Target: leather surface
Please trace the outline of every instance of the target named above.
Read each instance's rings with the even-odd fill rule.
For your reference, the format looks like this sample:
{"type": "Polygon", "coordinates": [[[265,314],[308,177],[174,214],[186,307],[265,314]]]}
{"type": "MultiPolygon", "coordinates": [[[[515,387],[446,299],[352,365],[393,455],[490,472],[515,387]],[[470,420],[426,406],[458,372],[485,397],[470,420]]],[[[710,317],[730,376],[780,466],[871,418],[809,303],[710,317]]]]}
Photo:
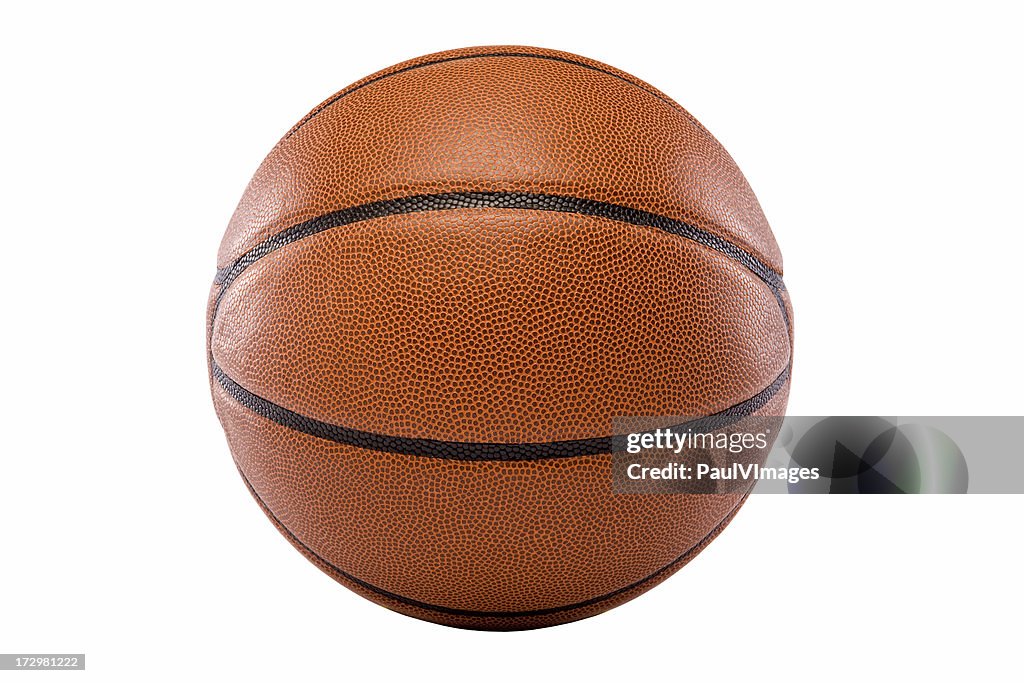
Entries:
{"type": "Polygon", "coordinates": [[[782,312],[770,290],[740,265],[693,242],[655,231],[579,215],[471,209],[380,218],[311,236],[258,261],[234,282],[220,303],[213,353],[221,368],[249,391],[304,415],[362,430],[455,441],[548,441],[585,438],[608,432],[608,416],[626,414],[712,414],[758,392],[781,373],[789,359],[782,312]],[[645,359],[639,382],[637,359],[645,359]]]}
{"type": "MultiPolygon", "coordinates": [[[[682,567],[719,532],[743,500],[740,494],[662,495],[613,495],[610,490],[611,455],[529,462],[467,462],[364,451],[311,437],[269,422],[227,398],[219,385],[213,394],[237,464],[263,508],[290,541],[335,579],[370,599],[412,616],[453,626],[504,630],[547,626],[600,613],[642,593],[682,567]]],[[[783,412],[788,392],[782,391],[760,414],[773,415],[783,412]]]]}
{"type": "MultiPolygon", "coordinates": [[[[413,60],[360,81],[318,107],[276,146],[250,183],[223,239],[208,311],[210,358],[226,378],[265,401],[312,420],[375,434],[471,444],[543,443],[608,436],[615,414],[711,414],[741,403],[770,386],[791,364],[792,318],[777,246],[750,188],[726,152],[692,117],[649,85],[610,67],[566,53],[517,47],[463,49],[413,60]],[[652,227],[566,210],[472,206],[371,216],[284,241],[288,230],[334,212],[385,200],[451,192],[507,192],[574,197],[656,214],[711,233],[742,255],[652,227]],[[772,277],[752,271],[750,261],[764,265],[772,277]]],[[[451,459],[371,450],[293,430],[242,405],[214,378],[213,399],[239,470],[262,507],[286,537],[319,567],[356,592],[398,611],[447,625],[494,629],[533,628],[590,616],[642,593],[682,566],[721,530],[743,500],[741,495],[612,495],[609,454],[516,461],[451,459]]],[[[759,413],[784,414],[789,378],[759,413]]]]}
{"type": "Polygon", "coordinates": [[[519,47],[466,48],[421,58],[367,78],[374,81],[333,101],[279,143],[257,171],[232,218],[220,250],[218,266],[223,267],[264,238],[294,224],[342,207],[421,193],[455,191],[527,191],[575,196],[624,205],[683,220],[713,231],[756,254],[781,272],[782,257],[752,190],[725,149],[683,109],[645,83],[605,65],[568,53],[519,47]],[[513,53],[537,56],[487,56],[513,53]]]}

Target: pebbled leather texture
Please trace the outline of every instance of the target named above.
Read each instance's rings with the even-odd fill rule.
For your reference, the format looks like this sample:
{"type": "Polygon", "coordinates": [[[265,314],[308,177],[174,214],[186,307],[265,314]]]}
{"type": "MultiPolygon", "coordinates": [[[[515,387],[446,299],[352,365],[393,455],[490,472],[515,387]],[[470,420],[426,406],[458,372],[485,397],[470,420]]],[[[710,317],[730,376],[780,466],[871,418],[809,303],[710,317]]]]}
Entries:
{"type": "Polygon", "coordinates": [[[222,241],[207,317],[212,392],[236,465],[258,503],[286,538],[321,569],[359,594],[404,614],[452,626],[500,630],[543,627],[591,616],[637,596],[679,569],[719,533],[742,503],[744,495],[613,495],[607,441],[616,415],[698,415],[732,410],[772,415],[784,414],[791,366],[792,313],[777,245],[752,191],[728,154],[700,124],[665,95],[628,74],[576,55],[534,48],[499,46],[449,51],[406,62],[364,79],[319,105],[277,144],[250,182],[222,241]]]}

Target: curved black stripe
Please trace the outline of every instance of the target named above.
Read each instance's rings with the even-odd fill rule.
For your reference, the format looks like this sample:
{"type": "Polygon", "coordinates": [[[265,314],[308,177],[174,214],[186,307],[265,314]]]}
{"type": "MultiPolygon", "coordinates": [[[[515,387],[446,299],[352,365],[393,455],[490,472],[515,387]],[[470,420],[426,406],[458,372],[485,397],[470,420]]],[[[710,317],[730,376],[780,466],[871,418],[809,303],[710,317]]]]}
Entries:
{"type": "Polygon", "coordinates": [[[328,213],[290,227],[268,238],[241,256],[233,263],[217,272],[215,282],[223,285],[221,293],[249,266],[276,250],[291,243],[333,228],[391,215],[473,208],[523,209],[581,214],[659,230],[691,240],[719,252],[741,264],[769,286],[777,296],[785,289],[781,276],[757,257],[713,233],[685,222],[638,209],[579,197],[518,192],[454,192],[450,193],[417,195],[369,203],[328,213]]]}
{"type": "MultiPolygon", "coordinates": [[[[642,91],[652,95],[675,109],[684,111],[680,105],[667,97],[624,76],[594,65],[563,57],[520,52],[484,52],[437,59],[408,66],[371,79],[355,87],[341,91],[333,97],[322,103],[312,111],[290,131],[286,134],[285,139],[292,136],[306,124],[322,112],[343,98],[365,87],[399,74],[426,67],[455,61],[493,57],[509,57],[532,58],[560,62],[577,66],[611,76],[631,85],[642,91]]],[[[693,118],[687,113],[688,118],[693,118]]]]}
{"type": "Polygon", "coordinates": [[[749,494],[749,490],[731,511],[704,537],[684,553],[653,573],[629,585],[587,600],[563,606],[521,611],[482,611],[454,608],[427,603],[397,594],[355,577],[324,558],[299,539],[274,513],[256,491],[252,484],[236,462],[236,468],[251,494],[266,514],[289,540],[317,562],[336,574],[368,591],[397,602],[421,609],[456,616],[475,618],[517,618],[545,616],[590,607],[613,599],[655,580],[685,563],[704,548],[731,520],[741,504],[749,494]]]}
{"type": "MultiPolygon", "coordinates": [[[[250,392],[226,374],[211,357],[212,376],[235,401],[250,410],[284,427],[326,440],[374,451],[444,459],[475,461],[514,461],[565,458],[613,453],[613,438],[609,436],[572,440],[545,442],[506,443],[465,442],[394,436],[363,431],[325,422],[297,413],[250,392]]],[[[786,383],[791,369],[787,366],[770,385],[753,397],[712,415],[672,428],[678,431],[706,424],[708,428],[718,429],[762,409],[786,383]]]]}

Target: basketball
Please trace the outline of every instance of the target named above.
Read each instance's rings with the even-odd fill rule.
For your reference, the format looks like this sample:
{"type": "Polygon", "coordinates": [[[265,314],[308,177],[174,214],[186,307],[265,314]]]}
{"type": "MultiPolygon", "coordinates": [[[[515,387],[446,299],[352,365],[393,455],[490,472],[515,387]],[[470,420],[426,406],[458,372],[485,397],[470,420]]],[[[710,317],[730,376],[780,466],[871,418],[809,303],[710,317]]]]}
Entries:
{"type": "Polygon", "coordinates": [[[207,308],[208,360],[213,401],[241,479],[270,521],[311,562],[350,590],[393,611],[444,625],[483,630],[515,630],[551,626],[596,615],[650,590],[692,560],[733,518],[749,493],[617,495],[611,485],[611,422],[616,416],[784,414],[789,390],[793,316],[779,249],[754,193],[728,153],[696,119],[661,91],[623,71],[571,53],[502,45],[426,55],[368,76],[327,99],[287,132],[257,169],[226,229],[207,308]]]}

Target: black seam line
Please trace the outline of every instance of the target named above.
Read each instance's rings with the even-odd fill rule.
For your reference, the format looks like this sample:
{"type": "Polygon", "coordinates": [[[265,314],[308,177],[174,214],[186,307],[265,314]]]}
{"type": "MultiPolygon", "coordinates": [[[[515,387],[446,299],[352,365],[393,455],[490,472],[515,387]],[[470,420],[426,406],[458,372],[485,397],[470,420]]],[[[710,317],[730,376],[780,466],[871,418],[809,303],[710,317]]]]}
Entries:
{"type": "Polygon", "coordinates": [[[685,222],[631,207],[571,196],[516,192],[452,192],[437,194],[425,194],[378,201],[334,211],[297,224],[273,235],[248,251],[231,264],[217,271],[213,284],[221,285],[214,306],[215,317],[225,291],[247,268],[274,251],[294,242],[331,229],[386,216],[474,208],[518,209],[580,214],[658,230],[687,239],[719,252],[742,265],[770,288],[778,303],[787,331],[792,327],[782,293],[786,288],[781,276],[760,259],[718,235],[685,222]]]}
{"type": "Polygon", "coordinates": [[[281,247],[330,229],[387,216],[422,212],[480,208],[518,209],[580,214],[663,231],[701,244],[720,253],[741,264],[769,286],[778,298],[785,287],[781,276],[760,259],[718,235],[685,222],[631,207],[571,196],[516,192],[452,192],[437,194],[423,194],[368,203],[331,212],[297,224],[271,236],[248,251],[231,264],[217,271],[214,282],[222,285],[218,298],[242,272],[259,260],[281,247]]]}
{"type": "Polygon", "coordinates": [[[274,513],[259,495],[236,462],[236,468],[251,494],[264,511],[290,540],[319,562],[347,580],[371,592],[403,604],[422,609],[450,615],[480,618],[518,618],[544,616],[590,607],[615,598],[658,578],[690,559],[704,547],[709,539],[714,537],[732,518],[751,490],[749,489],[737,504],[708,534],[681,555],[653,573],[633,583],[603,595],[573,604],[557,607],[520,611],[481,611],[452,608],[419,601],[384,589],[360,579],[346,572],[324,558],[299,539],[274,513]]]}
{"type": "MultiPolygon", "coordinates": [[[[238,403],[249,410],[286,428],[322,439],[372,451],[442,459],[470,461],[531,461],[611,454],[614,450],[614,437],[597,437],[562,441],[513,443],[465,442],[387,435],[359,430],[325,422],[297,413],[250,392],[226,374],[211,357],[211,373],[223,389],[238,403]]],[[[720,429],[763,409],[788,380],[791,368],[787,366],[774,381],[756,395],[717,413],[672,427],[676,431],[699,428],[703,430],[720,429]]]]}
{"type": "Polygon", "coordinates": [[[683,110],[680,106],[672,100],[624,76],[594,65],[562,57],[516,52],[487,52],[456,56],[411,65],[369,80],[357,86],[344,90],[328,100],[322,103],[312,111],[290,131],[286,134],[285,140],[299,131],[303,126],[325,110],[343,98],[365,87],[396,75],[421,68],[456,61],[492,57],[511,57],[540,59],[560,62],[577,66],[611,76],[655,97],[677,110],[683,110]]]}

